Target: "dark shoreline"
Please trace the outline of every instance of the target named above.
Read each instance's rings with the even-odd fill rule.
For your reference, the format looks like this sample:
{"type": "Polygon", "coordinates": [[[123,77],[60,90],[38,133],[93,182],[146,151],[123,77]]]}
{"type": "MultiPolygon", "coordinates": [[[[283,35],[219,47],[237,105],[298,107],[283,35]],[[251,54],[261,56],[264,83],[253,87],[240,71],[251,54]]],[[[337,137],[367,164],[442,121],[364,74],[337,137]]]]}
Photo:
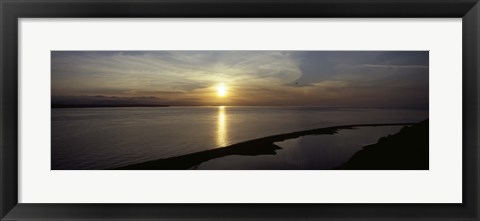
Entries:
{"type": "Polygon", "coordinates": [[[377,143],[363,147],[363,149],[354,154],[346,163],[335,169],[344,170],[429,170],[429,123],[428,119],[411,126],[402,128],[398,133],[380,138],[377,143]]]}
{"type": "Polygon", "coordinates": [[[416,123],[385,123],[383,124],[366,124],[348,125],[322,128],[275,135],[251,140],[227,146],[209,150],[169,158],[154,160],[110,169],[117,170],[182,170],[189,169],[209,160],[231,155],[244,155],[248,156],[265,155],[274,155],[278,149],[283,149],[273,143],[280,142],[285,140],[292,139],[307,135],[334,134],[343,129],[352,129],[358,127],[396,126],[402,126],[413,125],[416,123]]]}

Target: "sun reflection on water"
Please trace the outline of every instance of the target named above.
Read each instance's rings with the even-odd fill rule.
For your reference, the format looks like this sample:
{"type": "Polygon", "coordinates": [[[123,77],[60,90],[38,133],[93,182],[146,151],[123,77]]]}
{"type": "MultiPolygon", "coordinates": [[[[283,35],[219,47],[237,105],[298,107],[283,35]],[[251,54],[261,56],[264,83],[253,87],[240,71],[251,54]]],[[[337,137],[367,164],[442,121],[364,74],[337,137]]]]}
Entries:
{"type": "Polygon", "coordinates": [[[227,125],[227,119],[226,115],[225,106],[220,106],[218,107],[217,126],[217,136],[216,134],[217,140],[217,146],[219,147],[223,147],[228,145],[227,132],[227,128],[226,123],[227,125]]]}

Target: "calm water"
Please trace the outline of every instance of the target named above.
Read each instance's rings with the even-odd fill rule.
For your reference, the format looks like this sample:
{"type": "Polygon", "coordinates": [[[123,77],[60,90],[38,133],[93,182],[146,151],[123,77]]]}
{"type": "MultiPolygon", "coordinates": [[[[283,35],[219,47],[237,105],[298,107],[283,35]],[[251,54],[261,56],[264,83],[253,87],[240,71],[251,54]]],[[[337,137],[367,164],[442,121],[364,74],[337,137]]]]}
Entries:
{"type": "MultiPolygon", "coordinates": [[[[323,127],[353,124],[410,122],[417,122],[428,117],[428,110],[398,109],[322,108],[316,107],[163,107],[153,108],[90,108],[68,109],[52,109],[52,169],[103,169],[186,154],[225,146],[252,139],[278,134],[323,127]]],[[[397,132],[401,127],[367,127],[350,130],[341,130],[338,134],[330,135],[307,136],[275,143],[283,149],[277,151],[278,155],[247,157],[249,156],[230,156],[209,161],[200,165],[197,169],[246,168],[242,165],[258,165],[254,168],[281,169],[287,165],[293,165],[289,169],[302,169],[310,167],[332,166],[344,161],[366,144],[374,143],[382,136],[397,132]],[[312,158],[312,150],[318,156],[323,156],[326,160],[319,162],[318,158],[312,158]]]]}
{"type": "Polygon", "coordinates": [[[263,169],[267,170],[280,169],[299,169],[303,170],[310,169],[333,169],[342,165],[357,152],[367,145],[376,143],[380,137],[399,132],[402,126],[384,126],[380,127],[361,127],[345,130],[339,130],[337,134],[333,135],[310,135],[275,143],[283,149],[276,150],[276,155],[264,155],[252,157],[248,156],[229,156],[208,161],[195,168],[198,169],[263,169]]]}

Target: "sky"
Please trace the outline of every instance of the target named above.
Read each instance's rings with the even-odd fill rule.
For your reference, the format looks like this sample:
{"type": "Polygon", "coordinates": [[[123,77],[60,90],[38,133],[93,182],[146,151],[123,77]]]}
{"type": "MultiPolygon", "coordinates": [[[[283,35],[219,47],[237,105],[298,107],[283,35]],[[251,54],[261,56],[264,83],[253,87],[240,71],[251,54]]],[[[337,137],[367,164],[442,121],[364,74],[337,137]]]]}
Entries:
{"type": "Polygon", "coordinates": [[[429,61],[429,51],[51,51],[52,103],[96,102],[125,102],[150,103],[168,105],[203,105],[274,106],[278,105],[294,106],[357,107],[395,107],[404,108],[428,107],[429,61]]]}

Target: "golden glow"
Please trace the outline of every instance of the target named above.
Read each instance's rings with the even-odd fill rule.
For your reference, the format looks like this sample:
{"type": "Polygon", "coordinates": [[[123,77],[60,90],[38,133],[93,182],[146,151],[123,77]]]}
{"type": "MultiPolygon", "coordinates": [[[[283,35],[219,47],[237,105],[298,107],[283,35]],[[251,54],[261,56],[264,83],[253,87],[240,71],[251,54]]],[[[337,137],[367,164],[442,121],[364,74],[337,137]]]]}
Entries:
{"type": "Polygon", "coordinates": [[[217,141],[217,146],[219,147],[223,147],[228,145],[227,132],[227,118],[225,112],[225,107],[223,106],[219,106],[218,109],[217,129],[217,135],[216,133],[217,141]]]}
{"type": "Polygon", "coordinates": [[[217,92],[218,96],[222,97],[226,96],[227,92],[227,86],[225,84],[221,83],[217,85],[217,92]]]}

